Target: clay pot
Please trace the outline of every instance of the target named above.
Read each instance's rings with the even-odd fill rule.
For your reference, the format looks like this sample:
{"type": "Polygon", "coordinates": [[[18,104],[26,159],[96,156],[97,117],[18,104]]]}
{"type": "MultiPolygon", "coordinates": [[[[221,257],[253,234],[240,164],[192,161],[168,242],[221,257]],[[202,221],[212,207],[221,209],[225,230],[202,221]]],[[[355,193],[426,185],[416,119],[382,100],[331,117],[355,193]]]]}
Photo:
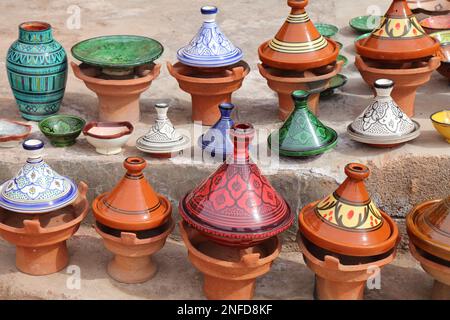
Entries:
{"type": "Polygon", "coordinates": [[[188,226],[186,222],[179,221],[179,227],[184,243],[188,250],[188,257],[191,262],[198,270],[204,274],[204,283],[203,287],[204,293],[207,299],[220,300],[248,300],[253,298],[256,278],[268,273],[273,262],[277,257],[281,251],[281,246],[278,237],[272,237],[257,245],[243,250],[236,248],[232,248],[223,246],[210,241],[196,230],[188,226]]]}
{"type": "Polygon", "coordinates": [[[154,79],[158,77],[161,65],[157,64],[150,70],[145,70],[138,77],[134,77],[127,79],[103,79],[96,68],[83,65],[79,66],[73,62],[71,62],[72,69],[76,77],[84,81],[86,86],[91,90],[97,94],[99,102],[98,111],[99,109],[99,121],[106,122],[113,122],[128,121],[134,124],[138,123],[140,119],[139,98],[142,92],[148,89],[154,79]]]}
{"type": "Polygon", "coordinates": [[[177,79],[179,85],[182,90],[190,94],[192,99],[192,121],[199,121],[204,125],[212,125],[218,121],[220,117],[220,113],[217,106],[222,103],[230,103],[232,93],[241,87],[244,77],[248,74],[250,69],[247,63],[243,61],[238,63],[215,71],[210,71],[185,65],[179,62],[173,65],[167,62],[167,66],[168,70],[173,77],[177,79]]]}
{"type": "Polygon", "coordinates": [[[174,228],[174,224],[171,217],[161,229],[159,234],[145,238],[138,238],[137,233],[127,232],[121,232],[119,237],[104,232],[98,225],[94,227],[103,239],[105,247],[114,254],[114,258],[109,263],[107,269],[108,274],[114,279],[119,282],[131,284],[134,283],[141,283],[147,281],[153,277],[157,271],[157,267],[152,258],[153,254],[162,249],[168,236],[174,228]]]}
{"type": "Polygon", "coordinates": [[[374,82],[378,79],[382,79],[386,78],[394,81],[395,86],[392,92],[392,97],[408,117],[412,117],[414,114],[414,103],[416,95],[416,91],[418,87],[427,83],[430,79],[432,72],[438,68],[440,64],[439,57],[433,57],[427,62],[418,63],[419,67],[413,64],[404,68],[400,68],[388,69],[383,67],[385,64],[371,60],[365,59],[358,55],[355,58],[355,64],[365,82],[375,91],[373,87],[374,82]]]}
{"type": "Polygon", "coordinates": [[[16,266],[22,272],[32,275],[45,275],[54,273],[60,271],[68,265],[69,257],[66,242],[78,229],[82,220],[85,218],[88,213],[89,206],[86,196],[88,187],[83,181],[78,186],[78,198],[70,205],[49,213],[32,215],[30,214],[22,214],[0,209],[0,235],[7,241],[16,246],[16,266]]]}

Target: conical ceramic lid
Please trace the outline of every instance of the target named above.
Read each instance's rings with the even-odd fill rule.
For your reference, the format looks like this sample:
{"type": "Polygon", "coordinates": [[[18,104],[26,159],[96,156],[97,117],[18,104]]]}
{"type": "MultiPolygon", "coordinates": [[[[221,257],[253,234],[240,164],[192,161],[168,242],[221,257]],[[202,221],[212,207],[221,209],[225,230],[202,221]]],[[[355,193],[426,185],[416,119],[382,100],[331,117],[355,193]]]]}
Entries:
{"type": "Polygon", "coordinates": [[[450,195],[444,199],[436,201],[429,201],[422,204],[413,209],[407,216],[407,228],[411,241],[419,248],[427,253],[450,262],[450,195]]]}
{"type": "Polygon", "coordinates": [[[390,137],[394,136],[399,137],[410,133],[415,130],[415,126],[413,122],[399,107],[392,98],[390,94],[394,86],[394,81],[387,79],[379,79],[375,81],[374,86],[377,95],[371,103],[353,122],[351,126],[354,132],[370,137],[390,137]]]}
{"type": "Polygon", "coordinates": [[[364,57],[379,60],[385,60],[396,61],[418,59],[434,55],[439,49],[439,43],[425,32],[414,15],[409,8],[405,0],[394,0],[382,19],[378,28],[373,31],[370,36],[355,42],[357,53],[364,57]]]}
{"type": "Polygon", "coordinates": [[[0,187],[0,207],[14,212],[34,214],[44,213],[56,210],[66,206],[73,202],[77,198],[78,194],[77,186],[68,178],[60,175],[56,172],[43,160],[42,155],[44,144],[41,140],[34,139],[30,139],[23,142],[23,147],[28,157],[26,162],[15,177],[3,183],[0,187]]]}
{"type": "Polygon", "coordinates": [[[302,235],[315,245],[328,251],[349,256],[375,256],[386,252],[394,248],[398,237],[398,229],[392,219],[386,214],[380,211],[370,197],[363,181],[369,176],[370,172],[368,168],[362,164],[350,163],[345,168],[346,180],[331,194],[319,201],[310,204],[301,210],[299,217],[299,228],[302,235]]]}
{"type": "Polygon", "coordinates": [[[272,67],[281,69],[302,71],[321,67],[329,64],[335,62],[338,55],[339,49],[338,45],[332,40],[324,38],[317,30],[305,10],[308,0],[287,0],[288,5],[292,7],[291,12],[287,19],[273,39],[263,43],[258,49],[259,57],[264,64],[272,67]]]}
{"type": "Polygon", "coordinates": [[[309,95],[308,91],[298,90],[291,93],[295,104],[294,109],[288,118],[283,124],[279,131],[271,134],[268,139],[269,147],[274,151],[278,151],[281,155],[294,157],[309,156],[320,154],[332,148],[336,145],[338,135],[334,130],[322,124],[318,118],[310,111],[307,104],[309,95]]]}
{"type": "Polygon", "coordinates": [[[244,247],[253,245],[278,234],[287,229],[293,222],[293,215],[287,203],[274,189],[269,182],[261,173],[258,167],[250,161],[249,152],[249,145],[255,134],[255,130],[251,124],[242,123],[233,125],[230,133],[234,144],[234,154],[212,174],[202,182],[182,199],[179,204],[179,211],[183,218],[192,226],[214,241],[227,245],[244,247]]]}
{"type": "Polygon", "coordinates": [[[215,21],[218,10],[216,6],[205,6],[201,8],[204,21],[199,31],[198,32],[188,45],[178,50],[177,55],[178,60],[183,64],[195,67],[220,67],[232,65],[240,61],[243,56],[241,49],[235,47],[228,38],[224,35],[215,21]]]}
{"type": "Polygon", "coordinates": [[[124,166],[127,171],[123,178],[119,182],[111,191],[100,195],[94,201],[92,206],[96,220],[102,224],[114,229],[125,231],[134,231],[154,229],[162,225],[171,214],[171,206],[169,201],[164,197],[155,193],[155,192],[144,176],[143,171],[146,166],[146,162],[143,158],[135,157],[130,157],[125,159],[124,166]]]}

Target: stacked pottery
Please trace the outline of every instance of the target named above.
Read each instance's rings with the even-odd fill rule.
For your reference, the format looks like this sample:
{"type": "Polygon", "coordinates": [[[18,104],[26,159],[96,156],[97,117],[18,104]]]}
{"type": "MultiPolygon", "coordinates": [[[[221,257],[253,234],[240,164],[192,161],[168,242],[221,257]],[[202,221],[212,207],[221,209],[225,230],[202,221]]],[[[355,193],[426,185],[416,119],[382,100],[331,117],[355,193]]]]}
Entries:
{"type": "Polygon", "coordinates": [[[363,181],[370,175],[369,169],[362,164],[352,163],[344,167],[347,178],[333,193],[321,200],[309,204],[299,212],[299,234],[298,241],[306,264],[315,274],[315,299],[363,299],[365,285],[368,278],[375,275],[374,271],[391,262],[394,258],[397,244],[399,240],[399,233],[395,222],[385,213],[379,210],[368,194],[363,181]]]}
{"type": "Polygon", "coordinates": [[[442,300],[450,300],[450,195],[444,199],[438,200],[427,201],[416,206],[406,217],[406,223],[409,240],[410,250],[412,254],[420,263],[423,269],[435,279],[432,294],[432,298],[442,300]]]}
{"type": "Polygon", "coordinates": [[[179,203],[179,211],[184,221],[179,223],[190,261],[204,274],[204,293],[208,299],[251,299],[253,296],[256,278],[268,272],[272,263],[280,252],[281,246],[277,235],[289,228],[293,221],[293,215],[287,203],[273,188],[254,163],[250,160],[249,145],[255,134],[254,126],[244,123],[240,123],[233,126],[230,133],[234,144],[234,154],[212,174],[184,197],[179,203]]]}
{"type": "Polygon", "coordinates": [[[146,37],[130,35],[117,35],[113,36],[106,36],[88,39],[78,43],[71,49],[72,55],[83,63],[78,65],[71,61],[72,68],[76,77],[82,80],[89,89],[96,93],[98,100],[98,108],[99,120],[103,122],[113,122],[128,121],[135,125],[140,119],[139,99],[141,94],[148,89],[154,79],[159,75],[161,65],[152,63],[163,53],[163,47],[158,41],[146,37]]]}
{"type": "Polygon", "coordinates": [[[292,97],[294,101],[294,109],[282,126],[279,130],[271,134],[268,138],[268,144],[270,149],[280,155],[291,157],[303,157],[319,155],[335,147],[337,143],[338,134],[334,130],[326,126],[309,110],[308,103],[309,92],[298,90],[292,93],[292,97]]]}
{"type": "Polygon", "coordinates": [[[226,102],[231,102],[231,94],[241,87],[244,78],[249,72],[249,65],[242,59],[243,55],[241,50],[233,45],[229,39],[223,34],[215,20],[218,9],[213,6],[205,6],[200,9],[204,19],[203,24],[198,32],[188,45],[179,49],[177,53],[178,62],[173,65],[168,62],[167,67],[171,75],[176,78],[181,89],[192,96],[192,121],[199,121],[204,125],[212,125],[221,117],[217,105],[226,102]]]}
{"type": "Polygon", "coordinates": [[[154,105],[157,113],[157,117],[154,124],[148,132],[148,133],[136,140],[136,147],[140,150],[149,154],[154,157],[169,158],[176,155],[186,148],[190,147],[191,143],[190,138],[187,136],[178,132],[172,124],[170,120],[167,116],[167,112],[169,107],[167,103],[159,103],[154,105]]]}
{"type": "Polygon", "coordinates": [[[65,49],[53,38],[51,25],[44,22],[26,22],[19,25],[19,38],[10,47],[7,54],[6,63],[8,79],[17,103],[21,116],[28,120],[39,121],[50,115],[57,113],[64,95],[67,78],[67,59],[65,49]]]}
{"type": "Polygon", "coordinates": [[[376,92],[376,96],[368,107],[346,128],[349,135],[353,140],[373,146],[378,147],[393,147],[414,139],[420,134],[420,126],[416,121],[412,121],[399,107],[395,102],[390,95],[394,86],[394,81],[387,79],[379,79],[375,81],[374,86],[376,92]]]}
{"type": "Polygon", "coordinates": [[[294,108],[290,95],[293,91],[298,90],[315,91],[310,97],[311,111],[316,114],[320,93],[328,88],[330,79],[339,73],[343,62],[335,63],[339,52],[339,47],[335,41],[324,37],[318,32],[305,10],[308,0],[287,0],[288,5],[292,8],[289,16],[274,38],[261,44],[258,50],[259,57],[263,64],[258,64],[259,71],[263,77],[267,79],[268,85],[271,89],[277,92],[279,100],[279,118],[284,121],[294,108]]]}
{"type": "Polygon", "coordinates": [[[26,162],[15,177],[3,183],[0,187],[0,235],[7,241],[16,246],[16,266],[22,272],[33,275],[44,275],[58,272],[67,266],[69,259],[66,242],[77,230],[82,220],[86,217],[89,207],[86,197],[87,185],[81,181],[78,187],[68,178],[60,175],[51,168],[42,158],[43,142],[35,139],[25,140],[23,145],[28,157],[26,162]]]}
{"type": "Polygon", "coordinates": [[[95,229],[103,239],[105,247],[114,254],[114,258],[108,263],[107,272],[112,278],[122,283],[139,283],[147,281],[155,275],[157,267],[150,257],[163,247],[167,238],[174,226],[171,216],[172,207],[170,202],[164,196],[156,194],[143,175],[143,171],[146,166],[146,161],[138,157],[130,157],[125,159],[124,166],[127,171],[125,175],[111,191],[100,195],[91,203],[96,222],[95,229]]]}
{"type": "Polygon", "coordinates": [[[440,66],[439,57],[432,56],[438,53],[439,47],[438,41],[426,34],[415,16],[410,10],[405,0],[393,0],[391,5],[382,19],[379,26],[368,36],[355,42],[357,54],[355,61],[356,66],[367,84],[372,87],[376,79],[387,78],[393,80],[396,85],[391,95],[406,115],[410,117],[414,115],[414,104],[417,88],[429,81],[432,72],[440,66]]]}

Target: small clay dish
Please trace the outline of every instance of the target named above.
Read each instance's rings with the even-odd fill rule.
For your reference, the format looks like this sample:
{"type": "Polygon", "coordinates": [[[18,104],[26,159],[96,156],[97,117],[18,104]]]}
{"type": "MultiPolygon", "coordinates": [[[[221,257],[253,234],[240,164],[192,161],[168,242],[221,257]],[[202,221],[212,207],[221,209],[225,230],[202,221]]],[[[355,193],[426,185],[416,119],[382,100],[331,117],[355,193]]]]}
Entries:
{"type": "Polygon", "coordinates": [[[338,55],[337,60],[338,61],[343,61],[343,67],[347,65],[348,64],[348,60],[347,57],[346,57],[343,55],[338,55]]]}
{"type": "Polygon", "coordinates": [[[328,38],[333,36],[337,33],[339,29],[335,26],[330,24],[322,23],[315,23],[314,25],[318,31],[321,35],[328,38]]]}
{"type": "Polygon", "coordinates": [[[6,119],[0,119],[0,148],[8,148],[17,146],[22,141],[27,137],[28,137],[31,131],[32,127],[29,125],[14,121],[6,119]]]}
{"type": "Polygon", "coordinates": [[[79,117],[71,115],[55,115],[47,118],[39,122],[39,128],[44,135],[48,138],[53,146],[58,147],[64,147],[73,145],[76,141],[76,139],[80,134],[82,130],[85,125],[85,120],[79,117]]]}
{"type": "Polygon", "coordinates": [[[88,142],[93,146],[94,146],[97,152],[104,155],[111,155],[120,153],[122,151],[122,147],[126,144],[130,136],[134,129],[133,125],[129,121],[119,122],[97,122],[90,122],[84,127],[83,132],[88,142]]]}
{"type": "Polygon", "coordinates": [[[338,74],[332,78],[331,79],[329,88],[322,92],[321,92],[320,96],[323,97],[328,97],[334,94],[334,90],[343,86],[347,83],[348,79],[345,75],[341,74],[338,74]]]}
{"type": "Polygon", "coordinates": [[[350,27],[354,29],[356,31],[360,33],[367,33],[371,32],[380,25],[379,24],[379,23],[382,17],[383,16],[370,15],[366,15],[364,16],[360,16],[352,18],[349,22],[350,27]]]}
{"type": "Polygon", "coordinates": [[[449,30],[450,28],[450,15],[441,15],[437,16],[431,16],[420,21],[420,24],[422,27],[428,34],[441,31],[449,30]]]}
{"type": "Polygon", "coordinates": [[[364,34],[363,34],[357,37],[357,39],[356,37],[354,41],[355,43],[362,39],[367,38],[369,36],[370,36],[371,33],[369,32],[364,34]]]}
{"type": "Polygon", "coordinates": [[[343,47],[343,44],[341,42],[337,41],[335,41],[340,51],[343,47]]]}
{"type": "Polygon", "coordinates": [[[430,118],[432,122],[434,127],[444,138],[449,144],[450,142],[450,110],[442,110],[444,111],[439,111],[431,115],[430,118]]]}

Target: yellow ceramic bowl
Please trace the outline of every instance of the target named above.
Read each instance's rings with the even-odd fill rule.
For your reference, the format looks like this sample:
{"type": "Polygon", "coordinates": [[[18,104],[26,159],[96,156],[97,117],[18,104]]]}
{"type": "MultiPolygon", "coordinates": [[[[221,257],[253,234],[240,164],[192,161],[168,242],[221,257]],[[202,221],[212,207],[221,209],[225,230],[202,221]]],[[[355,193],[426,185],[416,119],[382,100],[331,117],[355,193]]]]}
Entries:
{"type": "Polygon", "coordinates": [[[445,138],[448,143],[450,143],[450,110],[443,110],[432,114],[430,118],[431,118],[433,125],[438,132],[445,138]]]}

